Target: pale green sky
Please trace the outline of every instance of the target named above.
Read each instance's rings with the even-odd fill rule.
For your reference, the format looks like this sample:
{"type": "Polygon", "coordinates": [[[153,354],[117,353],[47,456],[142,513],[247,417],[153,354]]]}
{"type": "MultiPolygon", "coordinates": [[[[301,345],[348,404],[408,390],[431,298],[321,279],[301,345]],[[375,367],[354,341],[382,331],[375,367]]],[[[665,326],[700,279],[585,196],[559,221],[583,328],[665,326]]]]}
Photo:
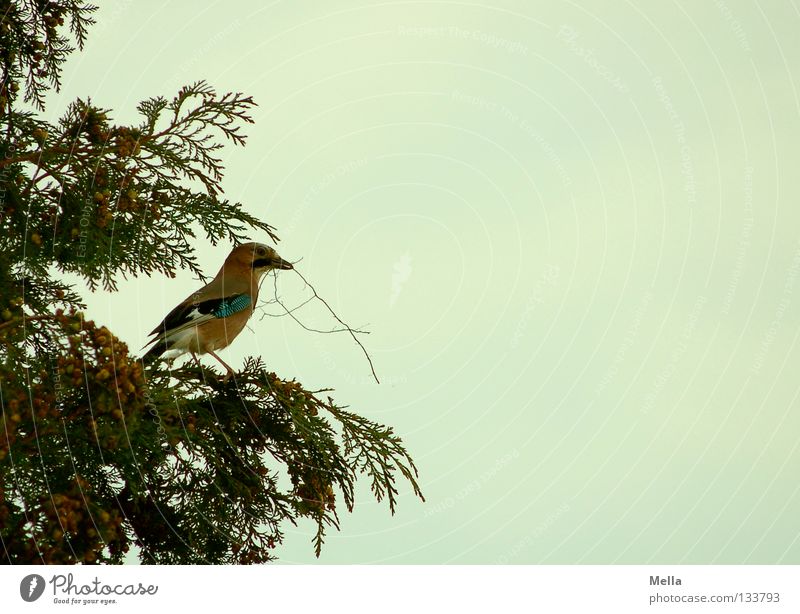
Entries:
{"type": "MultiPolygon", "coordinates": [[[[797,83],[800,13],[790,2],[560,2],[327,2],[253,3],[125,2],[103,7],[85,50],[66,65],[63,92],[49,99],[48,114],[55,118],[74,97],[89,95],[118,121],[133,121],[138,100],[154,95],[171,96],[182,84],[204,78],[220,90],[251,93],[259,104],[246,149],[225,149],[226,194],[278,228],[281,254],[294,261],[343,318],[373,331],[366,340],[384,384],[373,383],[363,357],[347,336],[308,334],[288,318],[255,319],[224,357],[237,366],[247,354],[261,354],[274,371],[312,387],[335,387],[335,398],[360,413],[395,426],[419,463],[426,505],[404,489],[396,518],[362,491],[354,514],[343,516],[342,533],[330,536],[321,561],[374,563],[800,563],[798,312],[800,253],[797,170],[800,129],[797,83]]],[[[89,312],[136,348],[165,312],[197,286],[188,273],[174,281],[146,277],[123,284],[119,293],[93,295],[89,312]]],[[[288,529],[283,562],[312,562],[311,524],[288,529]]],[[[197,243],[199,258],[210,274],[216,271],[229,249],[197,243]]],[[[278,286],[285,301],[298,304],[307,294],[293,276],[281,275],[278,286]]],[[[308,324],[332,327],[321,311],[306,311],[308,324]]]]}

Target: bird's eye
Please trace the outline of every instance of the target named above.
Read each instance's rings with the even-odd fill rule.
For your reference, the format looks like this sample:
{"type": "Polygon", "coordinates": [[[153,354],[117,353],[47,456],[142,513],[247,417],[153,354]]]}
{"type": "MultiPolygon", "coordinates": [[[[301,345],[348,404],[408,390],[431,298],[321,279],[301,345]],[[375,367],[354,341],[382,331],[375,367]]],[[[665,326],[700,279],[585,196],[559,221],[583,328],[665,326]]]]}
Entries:
{"type": "Polygon", "coordinates": [[[260,256],[266,256],[266,249],[262,247],[259,247],[257,250],[257,254],[260,256]]]}

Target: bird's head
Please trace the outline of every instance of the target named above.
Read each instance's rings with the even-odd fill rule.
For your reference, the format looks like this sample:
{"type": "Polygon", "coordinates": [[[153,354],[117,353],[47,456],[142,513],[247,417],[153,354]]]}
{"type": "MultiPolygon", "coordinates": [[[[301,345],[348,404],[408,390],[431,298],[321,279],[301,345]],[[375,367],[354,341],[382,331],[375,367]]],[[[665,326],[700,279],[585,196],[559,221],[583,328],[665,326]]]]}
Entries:
{"type": "Polygon", "coordinates": [[[292,264],[287,261],[282,259],[273,248],[263,244],[251,242],[243,244],[238,246],[231,252],[226,261],[226,265],[230,264],[249,269],[258,276],[273,269],[289,270],[293,268],[292,264]]]}

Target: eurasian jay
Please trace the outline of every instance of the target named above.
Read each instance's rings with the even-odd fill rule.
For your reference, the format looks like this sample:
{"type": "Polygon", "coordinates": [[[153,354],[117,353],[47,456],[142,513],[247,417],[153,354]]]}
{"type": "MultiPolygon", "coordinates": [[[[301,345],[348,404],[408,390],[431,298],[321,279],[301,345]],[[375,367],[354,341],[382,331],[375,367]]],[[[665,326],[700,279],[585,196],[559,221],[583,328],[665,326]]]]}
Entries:
{"type": "Polygon", "coordinates": [[[170,350],[189,351],[198,365],[197,354],[208,353],[221,363],[227,371],[226,380],[233,374],[233,370],[214,351],[228,346],[243,329],[252,314],[258,298],[259,283],[263,274],[274,269],[288,270],[293,268],[291,264],[280,257],[271,247],[257,243],[245,243],[234,248],[213,280],[174,308],[150,334],[155,336],[144,346],[153,345],[142,359],[146,365],[170,350]]]}

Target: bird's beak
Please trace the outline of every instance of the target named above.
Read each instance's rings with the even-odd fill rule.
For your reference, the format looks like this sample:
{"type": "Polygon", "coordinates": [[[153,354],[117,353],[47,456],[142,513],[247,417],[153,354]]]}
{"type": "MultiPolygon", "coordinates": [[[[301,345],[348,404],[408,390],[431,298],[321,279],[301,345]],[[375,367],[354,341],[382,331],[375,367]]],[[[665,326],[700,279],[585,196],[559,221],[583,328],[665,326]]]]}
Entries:
{"type": "Polygon", "coordinates": [[[280,256],[275,255],[275,258],[259,258],[254,260],[251,267],[255,270],[260,269],[275,269],[288,270],[293,269],[293,265],[287,261],[283,260],[280,256]]]}
{"type": "Polygon", "coordinates": [[[293,269],[293,265],[287,261],[278,256],[276,256],[272,261],[272,267],[277,269],[284,270],[289,270],[293,269]]]}

